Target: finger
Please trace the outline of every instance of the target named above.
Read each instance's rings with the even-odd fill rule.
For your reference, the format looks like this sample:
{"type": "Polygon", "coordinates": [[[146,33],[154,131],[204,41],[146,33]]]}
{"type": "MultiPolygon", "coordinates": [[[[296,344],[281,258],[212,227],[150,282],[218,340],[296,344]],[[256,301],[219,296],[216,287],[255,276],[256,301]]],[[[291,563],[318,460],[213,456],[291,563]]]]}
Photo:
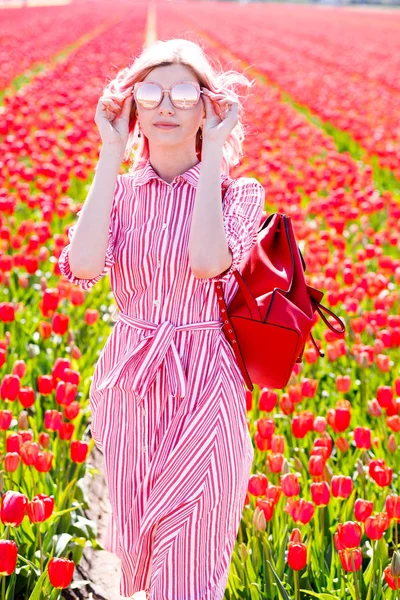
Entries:
{"type": "Polygon", "coordinates": [[[129,115],[132,107],[133,99],[133,95],[129,95],[124,102],[122,112],[122,116],[127,119],[129,118],[129,115]]]}
{"type": "Polygon", "coordinates": [[[104,109],[107,109],[114,112],[115,111],[119,111],[121,108],[118,104],[113,102],[110,100],[106,101],[108,102],[103,102],[103,105],[104,109]]]}

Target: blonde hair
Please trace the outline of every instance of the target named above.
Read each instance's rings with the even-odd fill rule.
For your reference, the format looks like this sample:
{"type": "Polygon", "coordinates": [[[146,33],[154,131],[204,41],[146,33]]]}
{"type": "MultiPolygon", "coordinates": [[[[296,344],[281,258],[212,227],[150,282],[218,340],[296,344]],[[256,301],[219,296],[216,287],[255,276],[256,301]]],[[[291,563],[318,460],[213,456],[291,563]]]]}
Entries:
{"type": "MultiPolygon", "coordinates": [[[[201,45],[188,39],[180,38],[164,40],[158,40],[147,46],[131,65],[120,70],[115,78],[108,83],[103,92],[104,97],[108,94],[121,93],[130,88],[138,81],[142,80],[156,67],[174,64],[181,64],[189,67],[202,86],[216,93],[222,93],[231,101],[238,102],[238,121],[226,140],[223,149],[222,172],[228,174],[231,167],[238,164],[244,153],[242,147],[245,136],[242,118],[244,110],[236,88],[241,85],[251,88],[256,80],[249,80],[242,74],[234,70],[224,71],[219,61],[215,60],[215,67],[205,53],[201,45]]],[[[125,162],[130,160],[130,172],[143,167],[149,156],[149,150],[148,139],[142,134],[138,137],[139,128],[137,125],[136,104],[133,99],[129,123],[129,133],[124,158],[125,162]]],[[[196,155],[201,161],[202,140],[200,139],[201,129],[199,128],[196,137],[196,155]]]]}

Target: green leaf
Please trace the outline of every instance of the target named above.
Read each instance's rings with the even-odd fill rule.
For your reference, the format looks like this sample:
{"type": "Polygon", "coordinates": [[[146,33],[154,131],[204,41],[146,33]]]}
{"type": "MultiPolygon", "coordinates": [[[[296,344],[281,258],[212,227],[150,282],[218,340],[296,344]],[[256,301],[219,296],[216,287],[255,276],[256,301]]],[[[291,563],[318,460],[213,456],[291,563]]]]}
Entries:
{"type": "Polygon", "coordinates": [[[23,556],[19,554],[17,554],[17,557],[31,567],[34,573],[36,573],[38,577],[40,573],[40,569],[33,563],[27,559],[23,556]]]}
{"type": "Polygon", "coordinates": [[[54,552],[54,556],[59,557],[63,557],[64,555],[65,550],[68,545],[68,544],[73,536],[71,534],[67,533],[63,533],[53,537],[53,539],[57,541],[56,542],[54,552]]]}
{"type": "Polygon", "coordinates": [[[71,526],[70,531],[86,538],[87,539],[93,539],[97,537],[97,525],[95,521],[86,518],[79,515],[78,516],[75,523],[71,526]]]}
{"type": "Polygon", "coordinates": [[[48,572],[46,569],[42,574],[37,581],[35,586],[28,600],[40,600],[41,594],[43,590],[45,582],[48,576],[48,572]]]}
{"type": "Polygon", "coordinates": [[[291,600],[281,581],[269,560],[266,561],[271,569],[271,570],[277,585],[280,593],[283,600],[291,600]]]}
{"type": "Polygon", "coordinates": [[[388,546],[386,541],[384,537],[381,538],[381,539],[377,541],[375,552],[376,559],[377,559],[381,561],[381,565],[386,565],[388,561],[388,546]]]}
{"type": "Polygon", "coordinates": [[[75,504],[71,507],[58,511],[54,511],[51,516],[51,518],[54,517],[58,517],[71,512],[76,511],[77,507],[81,507],[85,505],[83,504],[79,503],[73,503],[75,504]]]}
{"type": "Polygon", "coordinates": [[[331,594],[325,593],[316,593],[309,590],[305,590],[301,589],[300,591],[304,593],[320,599],[321,600],[341,600],[340,598],[331,594]]]}
{"type": "Polygon", "coordinates": [[[14,570],[11,575],[10,578],[7,589],[5,600],[12,600],[14,599],[14,595],[16,578],[16,571],[14,570]]]}
{"type": "Polygon", "coordinates": [[[260,587],[258,583],[252,582],[249,587],[251,596],[251,600],[259,600],[260,596],[260,587]]]}

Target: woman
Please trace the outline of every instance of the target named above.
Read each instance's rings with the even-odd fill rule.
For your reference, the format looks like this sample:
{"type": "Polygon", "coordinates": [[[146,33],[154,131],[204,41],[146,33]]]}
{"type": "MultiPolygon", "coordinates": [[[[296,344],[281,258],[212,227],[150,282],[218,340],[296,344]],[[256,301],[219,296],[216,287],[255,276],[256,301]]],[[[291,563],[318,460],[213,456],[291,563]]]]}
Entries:
{"type": "Polygon", "coordinates": [[[220,600],[224,596],[232,554],[241,519],[254,453],[246,421],[245,385],[233,352],[222,331],[222,322],[213,284],[217,279],[225,282],[224,294],[228,305],[238,286],[232,274],[255,242],[266,196],[263,187],[255,178],[241,177],[233,181],[225,171],[239,160],[243,137],[236,84],[251,85],[245,77],[233,71],[216,73],[198,44],[182,39],[173,39],[149,45],[131,66],[121,71],[99,100],[95,120],[101,134],[102,146],[95,177],[77,223],[68,230],[70,244],[64,248],[59,260],[61,272],[74,283],[88,290],[108,272],[120,316],[98,359],[90,390],[91,428],[96,445],[102,450],[112,514],[105,547],[121,557],[121,596],[128,597],[143,589],[152,600],[220,600]],[[135,161],[129,174],[118,175],[121,162],[136,144],[135,161]],[[172,126],[157,126],[158,121],[172,126]]]}

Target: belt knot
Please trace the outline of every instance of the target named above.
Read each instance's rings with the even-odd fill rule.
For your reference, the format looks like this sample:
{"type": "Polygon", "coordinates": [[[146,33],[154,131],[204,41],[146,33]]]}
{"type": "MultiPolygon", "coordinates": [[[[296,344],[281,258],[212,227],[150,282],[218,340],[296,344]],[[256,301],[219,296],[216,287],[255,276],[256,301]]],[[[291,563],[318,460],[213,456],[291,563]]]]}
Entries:
{"type": "Polygon", "coordinates": [[[182,325],[175,325],[168,320],[159,324],[155,324],[120,312],[119,320],[130,326],[140,329],[149,331],[149,335],[145,337],[133,348],[128,348],[124,355],[101,382],[99,389],[115,386],[123,372],[127,369],[132,361],[142,353],[142,359],[137,367],[133,380],[133,389],[138,404],[141,403],[147,391],[153,382],[161,363],[165,363],[169,386],[172,396],[183,398],[186,394],[187,383],[184,370],[174,339],[176,331],[203,329],[222,329],[223,325],[222,321],[209,321],[190,323],[182,325]]]}

